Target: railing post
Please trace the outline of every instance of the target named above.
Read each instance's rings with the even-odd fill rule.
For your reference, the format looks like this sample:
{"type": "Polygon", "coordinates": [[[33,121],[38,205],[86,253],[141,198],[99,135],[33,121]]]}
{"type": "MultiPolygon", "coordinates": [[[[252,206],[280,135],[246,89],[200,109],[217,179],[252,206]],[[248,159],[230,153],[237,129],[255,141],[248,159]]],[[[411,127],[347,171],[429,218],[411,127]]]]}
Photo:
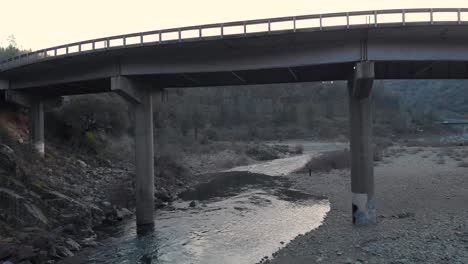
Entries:
{"type": "Polygon", "coordinates": [[[181,42],[182,40],[182,35],[180,27],[178,30],[178,41],[181,42]]]}
{"type": "Polygon", "coordinates": [[[200,25],[199,30],[199,40],[203,39],[202,38],[202,28],[200,25]]]}
{"type": "Polygon", "coordinates": [[[271,31],[271,21],[269,18],[268,23],[268,33],[272,32],[271,31]]]}
{"type": "MultiPolygon", "coordinates": [[[[69,52],[69,48],[67,44],[66,49],[66,54],[70,53],[69,52]]],[[[45,57],[45,56],[44,55],[44,57],[45,57]]]]}
{"type": "Polygon", "coordinates": [[[159,31],[159,44],[163,43],[162,42],[162,33],[163,32],[159,31]]]}
{"type": "Polygon", "coordinates": [[[220,35],[221,33],[220,38],[222,38],[224,37],[224,24],[221,24],[220,29],[220,35]]]}
{"type": "Polygon", "coordinates": [[[93,41],[92,44],[92,50],[95,50],[95,41],[93,41]]]}
{"type": "Polygon", "coordinates": [[[405,11],[403,8],[402,13],[402,25],[405,26],[406,25],[405,18],[405,11]]]}
{"type": "Polygon", "coordinates": [[[433,8],[431,8],[430,11],[430,23],[432,26],[433,22],[433,8]]]}
{"type": "Polygon", "coordinates": [[[374,27],[377,28],[378,24],[377,15],[377,11],[374,11],[374,27]]]}
{"type": "Polygon", "coordinates": [[[126,47],[126,37],[123,37],[123,46],[126,47]]]}
{"type": "Polygon", "coordinates": [[[79,52],[83,51],[82,50],[82,45],[80,44],[78,46],[79,48],[79,52]]]}
{"type": "Polygon", "coordinates": [[[244,30],[244,36],[246,36],[247,32],[247,25],[245,21],[243,22],[244,30]]]}
{"type": "Polygon", "coordinates": [[[459,7],[457,11],[457,16],[458,24],[461,24],[461,11],[459,7]]]}
{"type": "Polygon", "coordinates": [[[349,24],[349,12],[346,13],[347,24],[346,28],[349,29],[350,25],[349,24]]]}
{"type": "Polygon", "coordinates": [[[110,39],[106,39],[106,48],[109,49],[110,47],[110,39]]]}
{"type": "Polygon", "coordinates": [[[142,35],[140,35],[140,45],[143,45],[144,43],[144,36],[142,35]]]}
{"type": "Polygon", "coordinates": [[[54,51],[54,56],[57,56],[57,48],[55,48],[54,51]]]}
{"type": "Polygon", "coordinates": [[[296,18],[294,15],[293,20],[293,32],[296,32],[296,18]]]}
{"type": "Polygon", "coordinates": [[[320,26],[320,30],[324,29],[322,27],[322,14],[320,14],[319,19],[320,26]]]}

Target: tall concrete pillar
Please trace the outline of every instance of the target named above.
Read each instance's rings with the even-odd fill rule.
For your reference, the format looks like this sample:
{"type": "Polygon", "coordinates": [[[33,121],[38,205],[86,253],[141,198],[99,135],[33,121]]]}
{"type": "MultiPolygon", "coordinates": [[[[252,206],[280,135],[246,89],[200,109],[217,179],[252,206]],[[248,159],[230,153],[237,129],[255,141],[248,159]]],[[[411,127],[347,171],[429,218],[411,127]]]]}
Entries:
{"type": "Polygon", "coordinates": [[[152,97],[149,90],[142,90],[142,99],[141,104],[135,104],[135,147],[136,191],[136,203],[137,225],[142,227],[145,226],[152,228],[154,224],[154,167],[153,122],[152,97]]]}
{"type": "Polygon", "coordinates": [[[348,82],[349,96],[350,136],[351,164],[352,213],[353,224],[358,225],[366,225],[376,223],[376,209],[374,193],[373,151],[372,142],[372,126],[371,97],[370,95],[374,77],[374,64],[371,62],[360,62],[355,65],[353,78],[348,82]]]}
{"type": "Polygon", "coordinates": [[[122,76],[118,76],[111,79],[111,89],[118,94],[134,105],[135,121],[135,165],[136,187],[136,211],[137,233],[143,233],[153,230],[154,226],[154,156],[153,133],[153,119],[152,94],[149,86],[142,83],[136,82],[129,78],[122,76]]]}
{"type": "Polygon", "coordinates": [[[45,153],[44,129],[44,105],[42,99],[37,98],[32,100],[30,110],[29,108],[30,128],[30,139],[32,146],[37,152],[40,156],[44,157],[45,153]]]}

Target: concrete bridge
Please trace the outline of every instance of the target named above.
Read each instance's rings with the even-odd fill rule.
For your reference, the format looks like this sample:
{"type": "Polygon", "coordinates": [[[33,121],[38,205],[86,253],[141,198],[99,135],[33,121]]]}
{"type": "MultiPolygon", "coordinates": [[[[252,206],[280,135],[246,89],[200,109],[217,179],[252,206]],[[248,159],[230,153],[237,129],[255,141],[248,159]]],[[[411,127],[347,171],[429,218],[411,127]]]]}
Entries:
{"type": "Polygon", "coordinates": [[[40,153],[44,153],[44,128],[43,108],[44,102],[65,95],[108,92],[117,92],[135,106],[136,177],[137,223],[139,227],[152,226],[154,222],[153,216],[154,168],[152,95],[166,88],[301,82],[344,80],[348,81],[349,92],[351,167],[351,179],[353,224],[362,225],[376,223],[374,187],[371,115],[371,90],[374,79],[468,79],[468,23],[465,19],[468,9],[413,9],[408,10],[386,10],[299,16],[205,25],[130,34],[83,41],[36,51],[12,58],[0,64],[0,89],[5,99],[29,107],[31,112],[32,142],[40,153]]]}

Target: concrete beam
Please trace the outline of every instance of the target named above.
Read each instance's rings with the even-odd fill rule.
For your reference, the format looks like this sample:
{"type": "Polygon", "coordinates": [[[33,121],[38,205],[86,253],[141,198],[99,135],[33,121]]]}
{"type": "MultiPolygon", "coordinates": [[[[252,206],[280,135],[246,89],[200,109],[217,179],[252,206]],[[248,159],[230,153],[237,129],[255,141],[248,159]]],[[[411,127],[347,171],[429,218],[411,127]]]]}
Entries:
{"type": "MultiPolygon", "coordinates": [[[[12,90],[6,90],[4,94],[5,96],[5,101],[8,102],[19,105],[26,108],[30,108],[34,106],[33,105],[34,101],[39,99],[39,97],[33,96],[28,94],[24,92],[12,90]]],[[[45,110],[54,108],[61,107],[63,103],[63,97],[59,96],[55,97],[53,97],[41,98],[43,102],[45,110]]]]}
{"type": "Polygon", "coordinates": [[[364,61],[355,64],[354,69],[354,73],[352,79],[352,83],[350,87],[351,96],[358,98],[367,98],[370,94],[371,88],[373,84],[373,80],[375,79],[375,71],[374,62],[364,61]]]}
{"type": "Polygon", "coordinates": [[[373,147],[372,146],[372,127],[371,98],[370,94],[373,81],[372,76],[373,64],[366,62],[356,63],[353,80],[348,82],[349,90],[350,131],[351,167],[352,212],[353,220],[353,224],[360,225],[376,224],[376,211],[374,195],[373,147]]]}
{"type": "Polygon", "coordinates": [[[118,94],[127,100],[134,104],[139,104],[143,101],[143,96],[136,86],[136,82],[124,76],[114,76],[116,77],[111,77],[111,91],[112,91],[118,94]]]}

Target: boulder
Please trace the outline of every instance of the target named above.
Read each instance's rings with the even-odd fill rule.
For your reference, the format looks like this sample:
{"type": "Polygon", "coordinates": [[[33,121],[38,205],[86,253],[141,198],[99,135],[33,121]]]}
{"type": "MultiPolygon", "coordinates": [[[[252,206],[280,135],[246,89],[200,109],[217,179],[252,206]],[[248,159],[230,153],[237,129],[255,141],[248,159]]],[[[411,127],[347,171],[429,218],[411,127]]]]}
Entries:
{"type": "Polygon", "coordinates": [[[84,169],[88,167],[88,166],[85,162],[81,160],[77,160],[77,163],[84,169]]]}
{"type": "Polygon", "coordinates": [[[131,211],[126,208],[120,208],[122,209],[118,209],[116,210],[117,216],[117,218],[121,220],[128,217],[132,216],[134,214],[131,211]]]}
{"type": "Polygon", "coordinates": [[[68,238],[65,242],[66,246],[72,251],[79,251],[81,248],[80,244],[77,243],[77,242],[70,238],[68,238]]]}
{"type": "Polygon", "coordinates": [[[74,256],[74,253],[67,248],[68,247],[62,246],[57,246],[56,251],[56,256],[60,258],[65,258],[74,256]]]}
{"type": "Polygon", "coordinates": [[[7,171],[10,172],[15,170],[16,164],[14,155],[14,151],[8,146],[4,144],[0,144],[0,168],[2,168],[7,171]]]}
{"type": "Polygon", "coordinates": [[[37,226],[48,227],[48,220],[42,212],[40,208],[33,204],[27,202],[25,198],[12,190],[0,187],[0,210],[4,215],[5,220],[10,223],[19,227],[26,225],[31,226],[37,226]]]}

